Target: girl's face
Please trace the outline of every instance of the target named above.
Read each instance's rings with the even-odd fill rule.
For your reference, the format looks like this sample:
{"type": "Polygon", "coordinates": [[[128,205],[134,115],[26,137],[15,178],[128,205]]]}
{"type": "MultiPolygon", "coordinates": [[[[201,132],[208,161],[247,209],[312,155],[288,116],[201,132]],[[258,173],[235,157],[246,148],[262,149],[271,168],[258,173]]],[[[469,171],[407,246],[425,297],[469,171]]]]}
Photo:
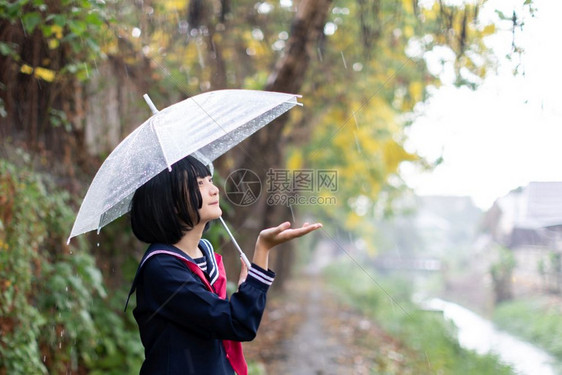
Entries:
{"type": "Polygon", "coordinates": [[[202,223],[207,223],[207,222],[218,218],[222,215],[222,211],[219,205],[219,190],[213,183],[211,175],[203,178],[197,178],[199,188],[202,199],[202,205],[199,211],[200,218],[202,223]]]}

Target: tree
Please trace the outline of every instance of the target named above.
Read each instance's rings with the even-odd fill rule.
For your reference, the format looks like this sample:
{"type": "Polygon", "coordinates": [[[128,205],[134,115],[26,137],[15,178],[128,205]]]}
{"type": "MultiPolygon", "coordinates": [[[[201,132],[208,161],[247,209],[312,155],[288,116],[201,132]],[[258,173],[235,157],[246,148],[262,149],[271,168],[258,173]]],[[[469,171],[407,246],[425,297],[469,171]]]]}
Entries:
{"type": "Polygon", "coordinates": [[[83,87],[82,83],[86,80],[92,67],[90,63],[100,56],[100,41],[104,24],[108,19],[102,3],[85,0],[58,1],[50,0],[19,0],[9,2],[3,0],[0,4],[0,136],[29,147],[37,153],[49,152],[66,161],[66,166],[72,175],[73,164],[70,159],[73,152],[81,146],[82,135],[81,130],[85,107],[82,95],[83,87]]]}
{"type": "MultiPolygon", "coordinates": [[[[323,30],[330,7],[331,0],[302,0],[299,5],[292,23],[290,36],[287,42],[286,52],[277,63],[267,82],[265,89],[269,91],[296,93],[301,91],[315,48],[320,44],[323,38],[323,30]]],[[[283,131],[287,123],[288,117],[283,116],[273,124],[263,129],[250,140],[241,146],[246,149],[237,165],[241,168],[249,169],[257,173],[261,181],[266,181],[268,170],[272,168],[284,168],[286,144],[283,140],[283,131]]],[[[237,224],[243,227],[251,227],[255,233],[260,229],[278,225],[284,220],[291,219],[289,207],[268,204],[265,193],[255,206],[237,209],[236,216],[241,215],[243,221],[238,220],[237,224]],[[260,217],[254,226],[248,225],[248,219],[260,217]]],[[[272,262],[276,269],[280,286],[290,271],[292,259],[290,243],[273,253],[274,258],[272,262]]],[[[250,235],[243,238],[246,249],[252,249],[254,238],[250,235]]]]}
{"type": "Polygon", "coordinates": [[[494,249],[498,259],[490,266],[490,273],[492,277],[495,301],[496,304],[513,298],[512,285],[512,275],[516,265],[515,257],[512,250],[499,245],[497,245],[494,249]]]}
{"type": "MultiPolygon", "coordinates": [[[[439,77],[430,73],[423,58],[423,52],[438,47],[447,48],[455,53],[453,62],[458,84],[475,85],[475,78],[484,75],[490,63],[482,38],[494,31],[493,27],[477,24],[478,6],[455,7],[436,2],[432,8],[419,9],[414,2],[352,1],[338,4],[317,27],[318,37],[309,44],[307,57],[292,60],[291,38],[285,52],[285,61],[294,61],[298,68],[287,69],[281,85],[271,85],[272,78],[266,88],[302,93],[306,111],[296,111],[293,122],[287,124],[284,120],[266,128],[246,143],[243,156],[233,165],[256,171],[263,182],[267,181],[269,168],[297,170],[336,171],[338,192],[317,191],[316,194],[334,194],[338,204],[329,206],[305,206],[306,215],[320,217],[337,226],[344,225],[347,229],[367,233],[372,232],[368,221],[360,216],[366,212],[371,212],[377,201],[388,210],[393,197],[401,191],[398,167],[404,161],[425,162],[403,149],[404,136],[403,130],[408,124],[403,115],[413,110],[414,105],[427,97],[426,86],[439,84],[439,77]],[[305,81],[300,81],[305,68],[313,72],[305,81]],[[381,192],[388,199],[381,203],[381,192]]],[[[266,202],[267,198],[263,196],[258,204],[248,208],[235,210],[245,219],[236,226],[254,231],[286,219],[292,220],[298,208],[276,207],[266,202]]],[[[287,251],[279,252],[276,268],[287,274],[291,257],[287,251]]],[[[243,240],[247,249],[252,247],[252,238],[243,240]]],[[[299,2],[299,10],[307,7],[310,2],[299,2]]],[[[275,70],[271,77],[280,78],[275,70]]],[[[276,68],[282,66],[284,60],[280,60],[276,68]]],[[[299,30],[293,27],[291,35],[299,30]]],[[[288,192],[291,196],[300,193],[288,192]]]]}

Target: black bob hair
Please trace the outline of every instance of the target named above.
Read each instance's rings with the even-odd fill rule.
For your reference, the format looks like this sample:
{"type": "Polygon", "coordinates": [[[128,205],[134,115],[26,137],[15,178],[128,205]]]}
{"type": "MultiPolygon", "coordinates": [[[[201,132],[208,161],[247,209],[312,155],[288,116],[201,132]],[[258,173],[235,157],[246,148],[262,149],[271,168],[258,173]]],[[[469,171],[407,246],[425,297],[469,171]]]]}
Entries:
{"type": "Polygon", "coordinates": [[[132,201],[130,217],[133,233],[141,242],[150,243],[177,244],[184,234],[200,222],[200,217],[198,211],[202,206],[202,198],[199,188],[197,178],[204,178],[211,175],[209,169],[203,164],[192,156],[187,156],[172,165],[171,172],[167,169],[161,172],[135,191],[132,201]]]}

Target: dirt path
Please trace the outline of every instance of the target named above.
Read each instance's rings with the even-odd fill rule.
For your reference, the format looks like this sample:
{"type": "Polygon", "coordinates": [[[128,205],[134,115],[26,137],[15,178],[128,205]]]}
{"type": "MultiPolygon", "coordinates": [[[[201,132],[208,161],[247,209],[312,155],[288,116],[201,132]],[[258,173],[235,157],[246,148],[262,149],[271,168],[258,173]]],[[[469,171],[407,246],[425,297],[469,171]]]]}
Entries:
{"type": "Polygon", "coordinates": [[[270,299],[257,339],[244,345],[247,358],[261,364],[267,375],[320,375],[355,374],[359,375],[383,372],[389,374],[409,373],[403,370],[403,349],[399,343],[380,329],[377,325],[341,303],[337,299],[325,286],[320,276],[312,273],[291,281],[284,296],[270,299]]]}
{"type": "Polygon", "coordinates": [[[330,308],[322,300],[325,296],[320,286],[320,282],[316,276],[308,281],[308,295],[302,309],[303,320],[291,340],[285,343],[285,350],[288,355],[287,360],[278,367],[279,373],[300,375],[313,374],[334,374],[343,373],[344,368],[342,365],[343,359],[349,357],[349,347],[342,344],[341,339],[345,339],[347,328],[337,336],[331,335],[328,325],[326,308],[330,308]]]}

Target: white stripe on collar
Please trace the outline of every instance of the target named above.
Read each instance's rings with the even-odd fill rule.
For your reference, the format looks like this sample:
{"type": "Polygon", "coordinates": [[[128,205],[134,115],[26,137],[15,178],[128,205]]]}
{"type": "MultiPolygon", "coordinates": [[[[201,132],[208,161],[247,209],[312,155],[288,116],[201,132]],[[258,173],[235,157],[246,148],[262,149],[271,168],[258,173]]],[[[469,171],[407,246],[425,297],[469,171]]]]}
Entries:
{"type": "Polygon", "coordinates": [[[209,241],[205,239],[201,239],[199,243],[201,245],[200,248],[205,251],[205,255],[207,259],[207,273],[209,276],[211,286],[217,281],[219,276],[218,267],[214,254],[214,251],[212,245],[209,241]]]}

